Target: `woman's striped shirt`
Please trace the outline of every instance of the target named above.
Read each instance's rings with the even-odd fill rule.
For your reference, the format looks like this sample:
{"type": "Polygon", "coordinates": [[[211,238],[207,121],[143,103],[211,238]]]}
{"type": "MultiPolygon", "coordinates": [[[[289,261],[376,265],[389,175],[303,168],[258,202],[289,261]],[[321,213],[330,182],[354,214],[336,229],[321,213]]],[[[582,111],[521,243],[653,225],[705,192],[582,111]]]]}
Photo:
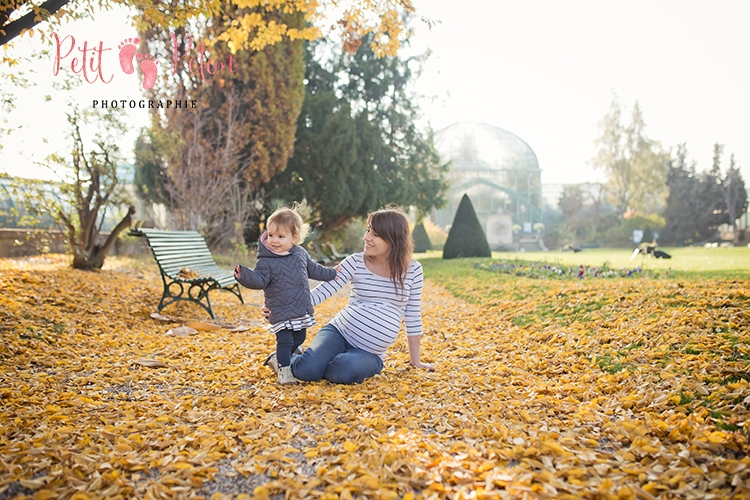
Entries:
{"type": "Polygon", "coordinates": [[[397,292],[391,279],[376,275],[365,266],[363,253],[356,253],[344,259],[341,263],[336,279],[319,284],[311,293],[313,305],[316,306],[333,295],[344,286],[346,282],[351,282],[351,290],[348,304],[331,321],[351,346],[373,353],[384,359],[387,349],[395,342],[403,319],[408,336],[422,335],[422,323],[420,307],[423,284],[423,273],[421,264],[413,260],[408,267],[404,282],[404,289],[397,292]]]}

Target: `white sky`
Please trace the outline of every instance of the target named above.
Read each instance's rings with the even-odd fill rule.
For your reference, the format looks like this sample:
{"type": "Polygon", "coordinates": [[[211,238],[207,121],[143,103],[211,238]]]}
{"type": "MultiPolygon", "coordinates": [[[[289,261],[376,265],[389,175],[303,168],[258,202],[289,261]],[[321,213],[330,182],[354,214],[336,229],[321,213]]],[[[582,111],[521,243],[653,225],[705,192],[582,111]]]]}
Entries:
{"type": "Polygon", "coordinates": [[[503,128],[523,138],[537,153],[544,183],[584,182],[598,175],[587,165],[595,152],[593,141],[598,134],[598,123],[608,111],[614,91],[628,111],[623,115],[627,120],[637,99],[645,116],[647,135],[668,148],[686,141],[690,157],[698,161],[699,169],[710,168],[714,142],[725,144],[725,164],[733,151],[742,166],[744,180],[750,182],[750,118],[750,2],[743,0],[730,1],[660,0],[515,0],[465,0],[461,2],[442,0],[415,0],[415,7],[426,17],[442,20],[431,32],[420,31],[414,48],[429,46],[434,54],[416,88],[422,93],[436,97],[422,109],[435,131],[458,121],[480,121],[503,128]]]}
{"type": "MultiPolygon", "coordinates": [[[[10,115],[11,125],[21,127],[9,137],[0,137],[3,148],[0,152],[0,171],[23,177],[50,179],[56,179],[57,175],[46,167],[40,166],[48,155],[55,152],[64,152],[69,143],[67,137],[66,102],[71,101],[77,103],[81,108],[92,107],[93,99],[143,99],[140,74],[127,75],[121,71],[117,57],[119,44],[124,40],[137,36],[137,32],[130,26],[126,9],[115,9],[97,13],[94,20],[82,20],[59,27],[54,30],[45,25],[42,29],[50,33],[56,31],[61,39],[68,35],[74,36],[77,47],[81,47],[85,40],[89,49],[103,41],[105,48],[113,49],[104,53],[102,66],[105,78],[114,75],[110,83],[105,84],[98,80],[93,84],[85,83],[69,94],[56,91],[51,85],[56,82],[61,84],[65,72],[71,74],[70,65],[74,52],[62,62],[58,76],[53,75],[53,55],[26,63],[10,70],[15,72],[24,71],[33,85],[25,88],[13,88],[12,93],[17,96],[16,108],[10,115]]],[[[104,111],[122,113],[131,127],[119,146],[128,161],[132,161],[132,150],[139,128],[149,123],[147,109],[119,109],[104,111]]],[[[16,39],[11,54],[40,54],[45,48],[54,51],[54,45],[43,42],[38,35],[16,39]]],[[[169,61],[158,61],[162,68],[169,68],[169,61]]],[[[63,51],[69,47],[69,42],[64,42],[63,51]]]]}
{"type": "MultiPolygon", "coordinates": [[[[669,149],[686,140],[690,157],[698,162],[699,170],[710,167],[714,142],[725,144],[725,167],[734,152],[746,182],[750,182],[750,29],[750,2],[743,0],[707,1],[685,0],[515,0],[414,0],[419,13],[441,22],[429,31],[420,27],[410,51],[420,52],[429,47],[433,53],[416,85],[416,91],[426,96],[421,106],[428,123],[436,130],[458,121],[481,121],[509,130],[525,140],[537,153],[544,183],[584,182],[600,178],[589,165],[600,120],[608,112],[613,92],[617,94],[628,118],[634,102],[639,101],[646,120],[646,133],[669,149]]],[[[52,79],[52,60],[44,60],[34,88],[19,92],[19,105],[11,120],[25,127],[9,141],[3,137],[4,151],[0,151],[0,170],[16,175],[40,176],[45,174],[32,166],[64,139],[64,101],[58,93],[46,104],[43,98],[52,79]],[[40,131],[47,137],[49,145],[38,141],[40,131]]],[[[83,22],[61,28],[58,32],[112,47],[104,62],[116,76],[111,84],[85,84],[74,99],[83,106],[91,106],[92,98],[140,99],[140,75],[124,75],[117,64],[117,44],[135,34],[120,11],[97,14],[96,22],[83,22]]],[[[123,149],[131,149],[138,127],[147,124],[147,110],[129,111],[132,135],[123,138],[123,149]]],[[[39,51],[42,46],[38,37],[18,42],[18,50],[39,51]]],[[[169,61],[159,61],[161,71],[169,67],[169,61]]]]}

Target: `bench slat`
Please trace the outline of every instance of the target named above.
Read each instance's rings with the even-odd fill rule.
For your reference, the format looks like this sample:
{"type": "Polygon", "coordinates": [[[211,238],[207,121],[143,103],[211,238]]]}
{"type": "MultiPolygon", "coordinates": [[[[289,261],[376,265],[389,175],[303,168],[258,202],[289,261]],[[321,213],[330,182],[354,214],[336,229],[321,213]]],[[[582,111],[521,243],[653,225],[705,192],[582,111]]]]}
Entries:
{"type": "Polygon", "coordinates": [[[162,267],[166,269],[187,267],[196,268],[213,269],[221,271],[221,269],[212,261],[207,262],[194,259],[177,259],[179,260],[167,261],[162,261],[162,267]]]}
{"type": "Polygon", "coordinates": [[[185,253],[203,255],[212,255],[207,248],[194,247],[184,246],[157,247],[153,247],[152,249],[155,253],[159,254],[180,253],[185,253]]]}
{"type": "Polygon", "coordinates": [[[159,238],[152,238],[152,243],[158,245],[170,244],[174,244],[184,242],[192,243],[198,245],[206,246],[205,240],[200,237],[180,237],[178,238],[171,238],[167,239],[159,238]]]}
{"type": "Polygon", "coordinates": [[[182,260],[199,260],[209,262],[215,262],[210,255],[201,255],[181,253],[176,253],[172,254],[160,254],[155,257],[161,262],[166,262],[182,260]]]}
{"type": "Polygon", "coordinates": [[[158,255],[182,254],[195,255],[203,255],[207,256],[212,255],[207,249],[199,249],[187,247],[170,247],[166,248],[152,248],[153,252],[158,255]]]}
{"type": "Polygon", "coordinates": [[[162,266],[164,271],[168,274],[172,274],[176,275],[180,273],[180,269],[187,268],[200,273],[205,276],[220,275],[230,274],[230,272],[213,266],[201,266],[193,265],[175,264],[166,266],[162,266]]]}
{"type": "Polygon", "coordinates": [[[148,228],[139,228],[132,231],[133,232],[141,233],[147,236],[162,237],[166,237],[182,235],[201,235],[197,231],[187,230],[164,230],[148,228]]]}
{"type": "Polygon", "coordinates": [[[205,244],[199,245],[194,243],[182,242],[171,242],[167,243],[156,243],[150,246],[154,249],[159,250],[164,249],[164,250],[184,248],[182,249],[191,249],[195,251],[210,252],[209,248],[205,244]]]}

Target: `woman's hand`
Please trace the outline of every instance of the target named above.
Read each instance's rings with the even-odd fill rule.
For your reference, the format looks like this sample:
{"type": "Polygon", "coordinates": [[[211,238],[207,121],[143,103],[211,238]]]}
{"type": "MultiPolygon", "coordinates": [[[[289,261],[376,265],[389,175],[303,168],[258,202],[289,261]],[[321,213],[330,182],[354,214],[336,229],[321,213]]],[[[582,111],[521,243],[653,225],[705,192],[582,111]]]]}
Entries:
{"type": "Polygon", "coordinates": [[[416,363],[411,363],[414,367],[422,369],[425,369],[429,371],[435,371],[435,366],[431,364],[425,363],[421,363],[423,362],[419,361],[416,363]]]}
{"type": "Polygon", "coordinates": [[[420,347],[421,335],[417,335],[415,336],[408,336],[408,344],[410,359],[410,364],[416,368],[425,369],[429,371],[433,371],[436,369],[433,365],[421,362],[420,351],[420,347]]]}
{"type": "Polygon", "coordinates": [[[265,319],[266,321],[270,323],[270,309],[264,304],[261,311],[262,315],[265,319]]]}

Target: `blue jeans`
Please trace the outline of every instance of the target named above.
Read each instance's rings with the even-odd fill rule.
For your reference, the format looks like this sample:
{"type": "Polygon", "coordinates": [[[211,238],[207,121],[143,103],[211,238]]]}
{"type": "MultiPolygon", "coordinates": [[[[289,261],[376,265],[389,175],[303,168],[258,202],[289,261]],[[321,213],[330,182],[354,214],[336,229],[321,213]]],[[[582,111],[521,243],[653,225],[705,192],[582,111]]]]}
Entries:
{"type": "Polygon", "coordinates": [[[349,345],[339,331],[333,325],[329,324],[321,328],[307,349],[300,355],[294,355],[291,362],[292,372],[295,378],[305,381],[312,381],[325,379],[333,383],[346,384],[360,383],[365,379],[379,373],[383,368],[383,362],[379,356],[349,345]]]}

